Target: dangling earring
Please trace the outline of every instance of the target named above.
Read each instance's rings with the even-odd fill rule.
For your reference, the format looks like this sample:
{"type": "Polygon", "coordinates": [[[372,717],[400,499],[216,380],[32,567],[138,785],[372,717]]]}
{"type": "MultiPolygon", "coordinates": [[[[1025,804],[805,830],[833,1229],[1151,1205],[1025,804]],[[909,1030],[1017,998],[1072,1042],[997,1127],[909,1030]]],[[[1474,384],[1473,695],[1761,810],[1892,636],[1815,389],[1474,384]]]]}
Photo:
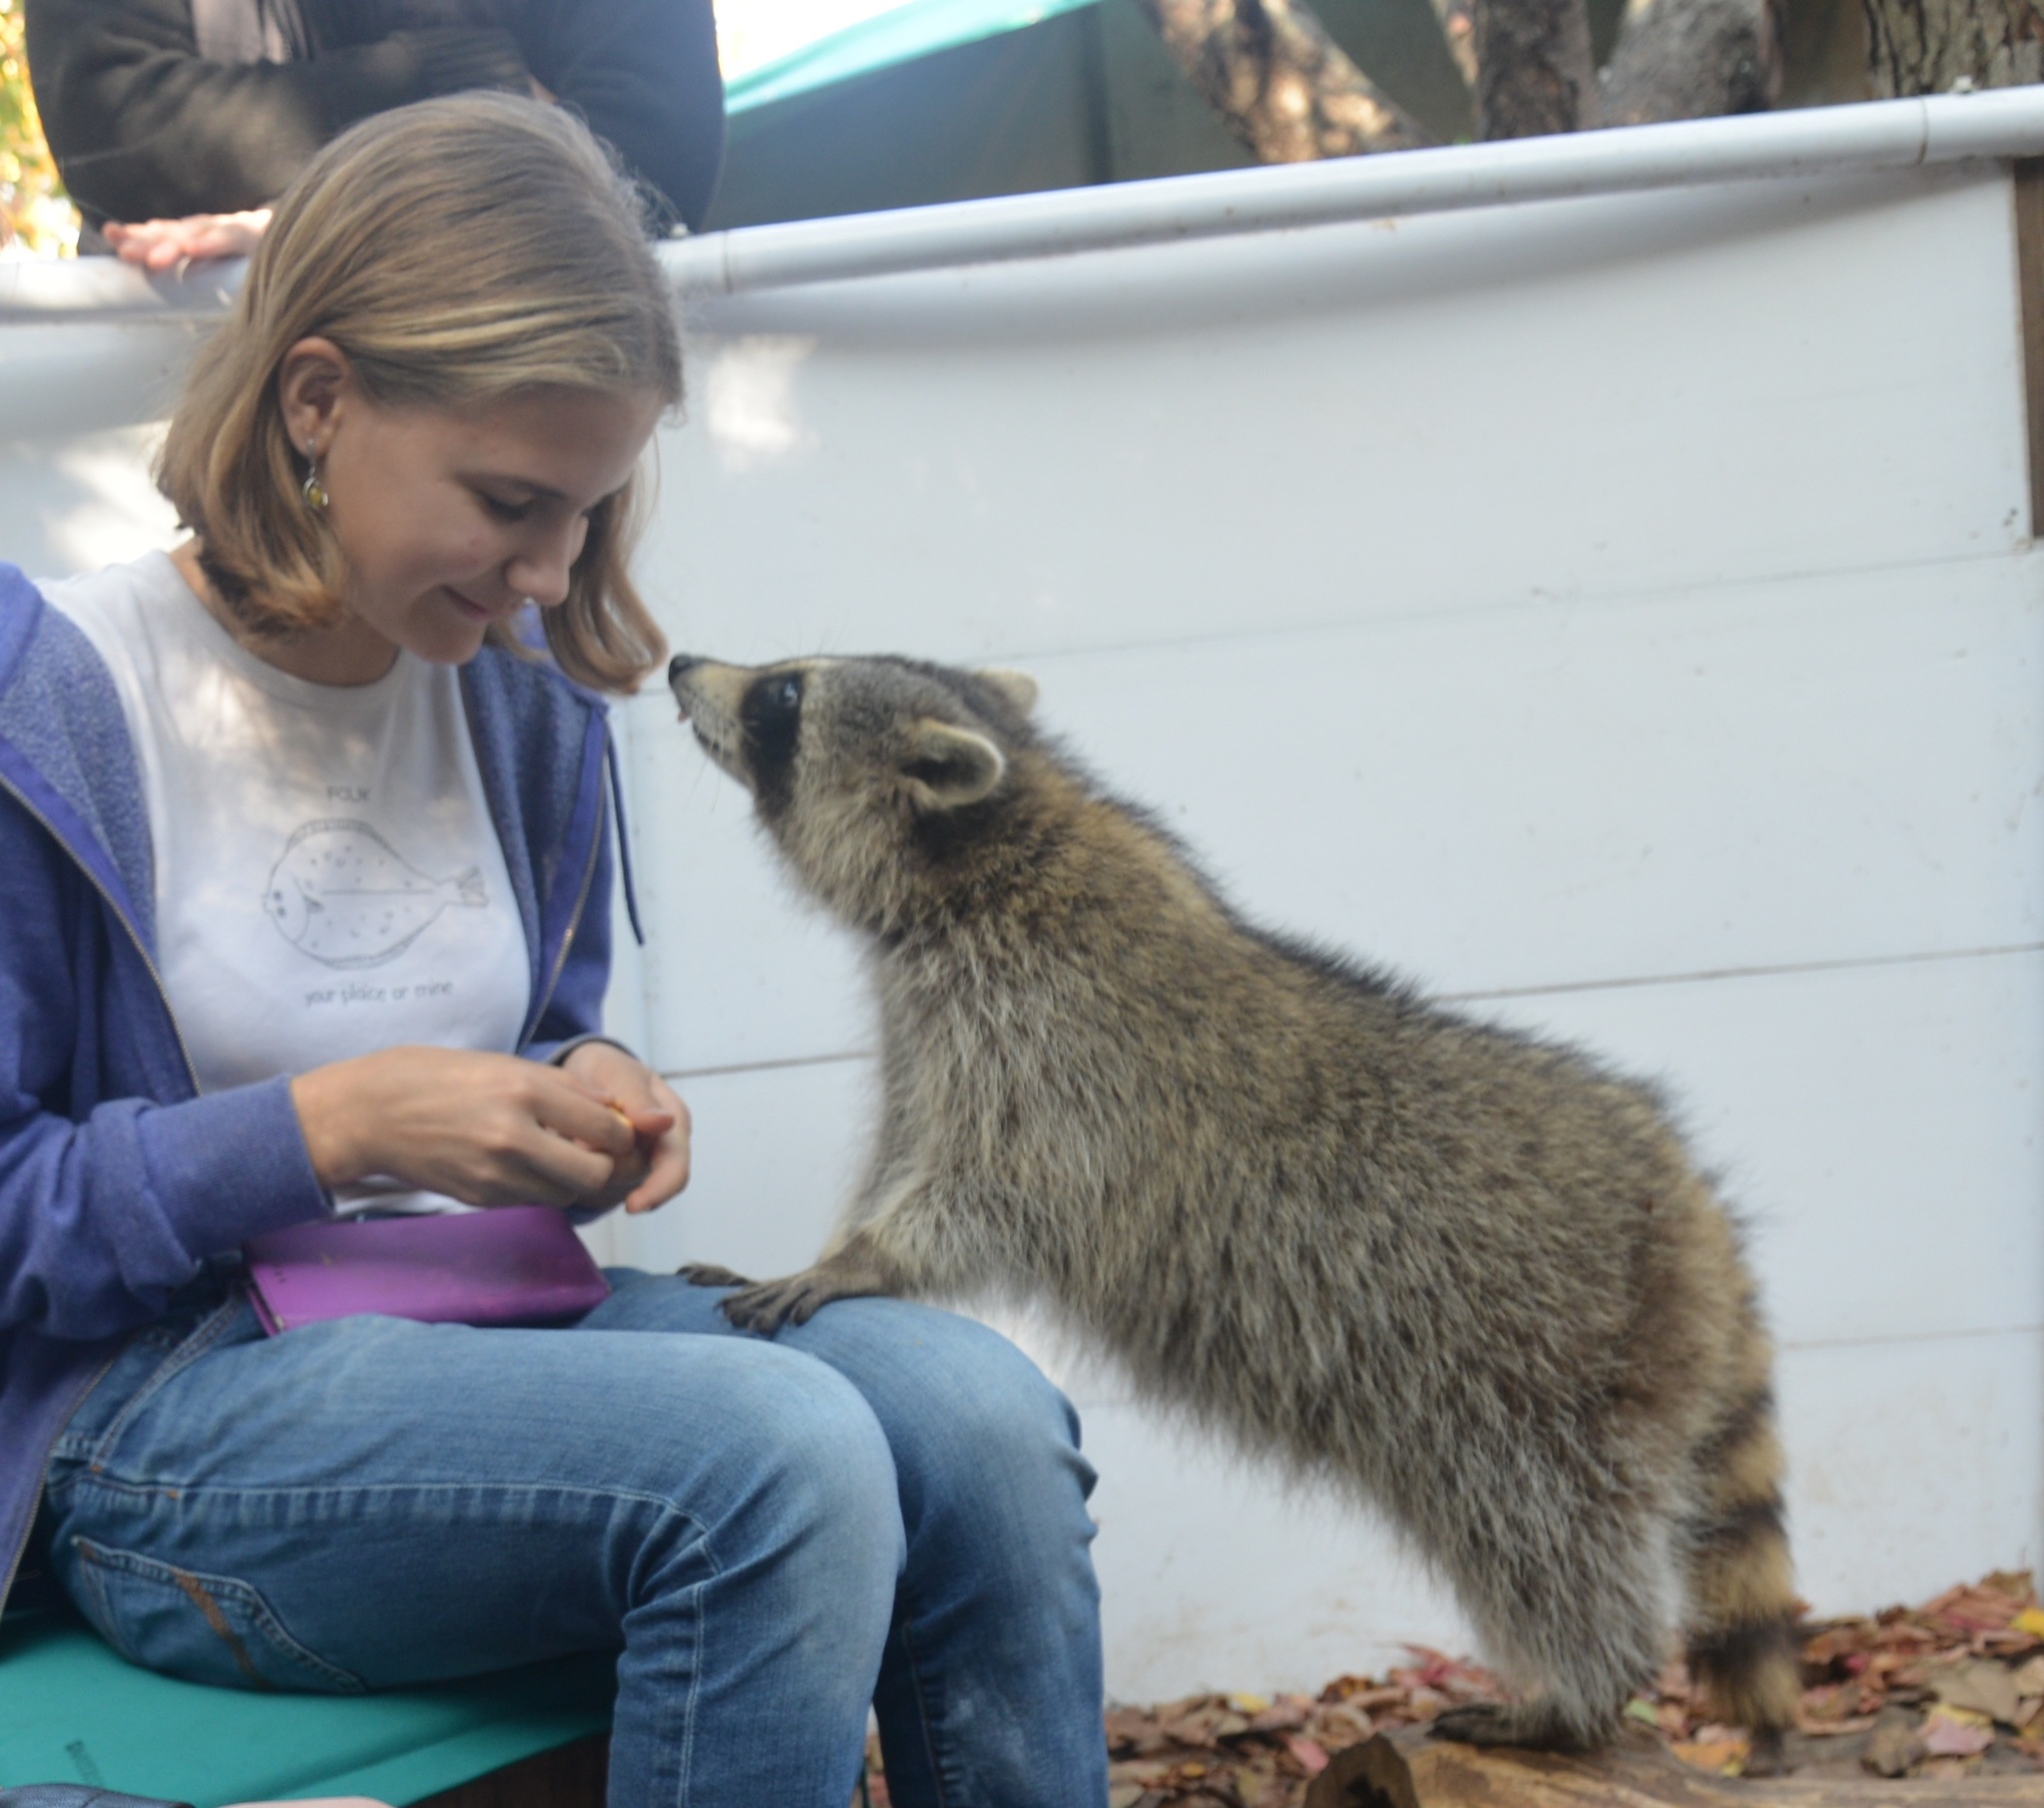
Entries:
{"type": "Polygon", "coordinates": [[[307,466],[301,487],[301,494],[307,507],[316,512],[326,511],[330,501],[329,495],[321,480],[316,456],[308,450],[305,454],[307,466]]]}

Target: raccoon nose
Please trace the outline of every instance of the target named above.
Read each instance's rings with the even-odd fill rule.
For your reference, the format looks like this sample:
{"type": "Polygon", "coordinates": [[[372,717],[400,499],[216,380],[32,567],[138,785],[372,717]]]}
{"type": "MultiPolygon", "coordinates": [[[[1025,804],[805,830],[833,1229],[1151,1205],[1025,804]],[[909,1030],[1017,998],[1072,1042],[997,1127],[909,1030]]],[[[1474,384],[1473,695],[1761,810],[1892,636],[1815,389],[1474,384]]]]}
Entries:
{"type": "Polygon", "coordinates": [[[671,660],[667,675],[669,683],[672,684],[689,671],[706,662],[699,656],[678,654],[671,660]]]}

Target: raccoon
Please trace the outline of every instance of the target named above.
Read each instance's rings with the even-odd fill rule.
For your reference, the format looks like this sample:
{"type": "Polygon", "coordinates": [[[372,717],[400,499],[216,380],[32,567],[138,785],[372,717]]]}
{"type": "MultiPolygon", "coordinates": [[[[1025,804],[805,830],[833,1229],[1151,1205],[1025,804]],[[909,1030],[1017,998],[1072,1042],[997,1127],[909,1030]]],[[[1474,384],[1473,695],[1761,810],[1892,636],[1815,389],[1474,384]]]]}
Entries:
{"type": "Polygon", "coordinates": [[[710,758],[751,790],[760,824],[802,888],[866,940],[881,1011],[882,1114],[870,1170],[816,1266],[729,1297],[731,1320],[765,1334],[853,1294],[1035,1295],[1115,1356],[1148,1400],[1381,1509],[1448,1581],[1519,1701],[1451,1709],[1436,1731],[1472,1743],[1587,1749],[1614,1735],[1626,1700],[1658,1671],[1670,1581],[1685,1596],[1689,1662],[1722,1716],[1754,1729],[1754,1771],[1775,1768],[1798,1690],[1769,1343],[1736,1227],[1651,1090],[1566,1047],[1474,1021],[1379,973],[1243,921],[1151,817],[1106,793],[1030,720],[1036,685],[1021,674],[959,671],[898,659],[818,659],[745,669],[681,655],[669,670],[672,691],[710,758]]]}

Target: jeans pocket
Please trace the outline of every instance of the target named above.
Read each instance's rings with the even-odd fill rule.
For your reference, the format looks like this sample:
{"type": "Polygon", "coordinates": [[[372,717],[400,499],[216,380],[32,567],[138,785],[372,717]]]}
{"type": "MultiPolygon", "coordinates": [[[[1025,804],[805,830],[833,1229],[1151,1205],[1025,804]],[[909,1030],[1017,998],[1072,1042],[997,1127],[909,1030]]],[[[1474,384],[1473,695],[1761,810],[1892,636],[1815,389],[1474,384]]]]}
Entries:
{"type": "Polygon", "coordinates": [[[293,1637],[256,1587],[238,1579],[183,1569],[80,1537],[69,1541],[71,1594],[109,1644],[130,1661],[192,1681],[248,1689],[353,1694],[366,1692],[361,1679],[316,1655],[293,1637]]]}

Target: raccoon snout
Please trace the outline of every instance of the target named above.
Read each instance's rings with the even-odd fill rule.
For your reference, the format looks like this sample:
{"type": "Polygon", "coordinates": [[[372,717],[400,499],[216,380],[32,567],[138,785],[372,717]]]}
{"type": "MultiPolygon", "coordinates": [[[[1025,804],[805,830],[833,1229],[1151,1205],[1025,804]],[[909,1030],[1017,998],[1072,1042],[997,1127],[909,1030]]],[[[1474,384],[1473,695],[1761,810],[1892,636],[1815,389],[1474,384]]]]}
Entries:
{"type": "Polygon", "coordinates": [[[681,696],[679,687],[681,682],[691,671],[705,663],[702,657],[679,653],[671,660],[667,672],[667,680],[671,689],[675,691],[684,719],[688,719],[690,712],[689,703],[681,696]]]}

